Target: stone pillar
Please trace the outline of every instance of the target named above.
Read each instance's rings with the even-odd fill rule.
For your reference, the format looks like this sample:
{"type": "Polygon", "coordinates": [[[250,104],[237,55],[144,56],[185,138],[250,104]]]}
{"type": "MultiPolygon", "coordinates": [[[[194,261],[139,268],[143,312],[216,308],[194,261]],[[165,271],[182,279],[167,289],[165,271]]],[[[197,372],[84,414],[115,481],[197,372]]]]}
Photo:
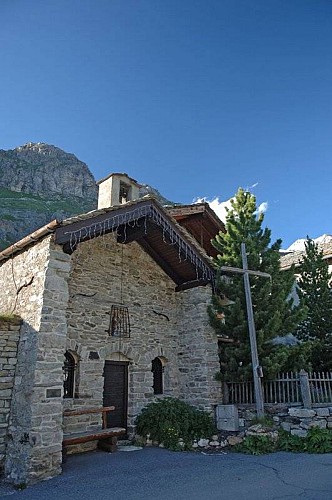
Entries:
{"type": "Polygon", "coordinates": [[[30,464],[28,470],[28,482],[32,482],[57,475],[61,472],[62,456],[62,443],[63,433],[62,429],[63,413],[63,372],[64,356],[66,349],[67,327],[66,313],[68,301],[68,289],[67,280],[71,269],[70,258],[67,254],[63,253],[62,249],[51,242],[49,260],[46,272],[40,326],[37,338],[37,356],[35,372],[34,388],[31,400],[31,425],[30,440],[32,444],[30,464]]]}
{"type": "Polygon", "coordinates": [[[179,311],[179,339],[178,362],[180,374],[180,398],[195,406],[211,411],[214,404],[221,403],[221,383],[215,380],[215,375],[220,369],[219,365],[217,337],[213,329],[210,325],[207,309],[211,299],[211,288],[208,286],[204,287],[199,287],[181,292],[182,305],[179,311]]]}
{"type": "Polygon", "coordinates": [[[68,298],[67,278],[70,270],[70,257],[64,253],[60,247],[54,245],[52,237],[48,237],[30,249],[38,258],[32,259],[31,266],[26,266],[29,260],[30,250],[26,251],[24,256],[20,254],[14,264],[16,273],[22,263],[22,270],[28,268],[34,279],[31,288],[24,299],[19,302],[20,313],[23,318],[19,346],[9,430],[8,452],[6,457],[5,472],[8,480],[16,484],[25,484],[52,477],[60,473],[62,460],[63,368],[67,332],[66,313],[68,298]]]}

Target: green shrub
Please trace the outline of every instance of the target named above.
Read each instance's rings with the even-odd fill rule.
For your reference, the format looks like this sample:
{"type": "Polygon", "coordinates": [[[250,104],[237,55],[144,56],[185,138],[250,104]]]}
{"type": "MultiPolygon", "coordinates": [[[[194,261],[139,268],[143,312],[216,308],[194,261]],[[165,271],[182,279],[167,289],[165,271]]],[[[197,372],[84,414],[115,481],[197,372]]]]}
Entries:
{"type": "Polygon", "coordinates": [[[323,429],[316,427],[314,427],[309,430],[307,435],[305,439],[306,443],[306,451],[310,453],[328,453],[332,452],[332,432],[327,429],[323,429]]]}
{"type": "Polygon", "coordinates": [[[276,451],[276,443],[268,436],[251,435],[244,438],[242,443],[239,444],[234,447],[235,451],[255,455],[260,455],[270,453],[276,451]]]}
{"type": "Polygon", "coordinates": [[[223,382],[225,377],[223,373],[221,371],[217,371],[214,376],[214,379],[217,381],[223,382]]]}
{"type": "Polygon", "coordinates": [[[288,432],[284,430],[280,430],[277,443],[277,449],[281,451],[296,452],[304,452],[306,448],[305,442],[305,438],[299,436],[293,435],[288,432]]]}
{"type": "Polygon", "coordinates": [[[245,437],[242,443],[234,447],[235,451],[241,452],[254,455],[258,455],[275,451],[301,452],[316,453],[332,453],[332,431],[315,427],[309,430],[306,437],[300,437],[289,433],[283,430],[279,430],[278,438],[276,442],[268,436],[251,436],[245,437]]]}
{"type": "Polygon", "coordinates": [[[184,449],[190,449],[193,439],[208,438],[216,432],[212,417],[207,412],[199,410],[175,398],[168,397],[149,404],[136,419],[137,430],[138,434],[145,437],[149,433],[151,439],[163,443],[166,448],[175,450],[179,449],[178,441],[181,437],[184,442],[184,449]]]}

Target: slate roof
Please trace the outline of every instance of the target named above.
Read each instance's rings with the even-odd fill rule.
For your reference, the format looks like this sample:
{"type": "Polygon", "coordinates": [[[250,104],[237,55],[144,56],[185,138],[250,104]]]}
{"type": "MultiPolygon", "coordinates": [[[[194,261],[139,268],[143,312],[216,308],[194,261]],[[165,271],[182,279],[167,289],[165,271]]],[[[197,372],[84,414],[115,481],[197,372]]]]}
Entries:
{"type": "Polygon", "coordinates": [[[174,281],[178,287],[188,288],[209,282],[213,282],[215,274],[214,267],[210,258],[198,243],[167,211],[154,197],[146,196],[145,197],[122,205],[97,210],[71,217],[62,221],[54,220],[6,249],[0,252],[0,263],[20,251],[42,239],[49,234],[54,233],[55,242],[61,245],[68,254],[74,251],[78,243],[109,233],[116,230],[118,234],[118,241],[122,243],[137,241],[143,248],[164,270],[174,281]],[[135,221],[144,221],[138,226],[135,221]]]}
{"type": "MultiPolygon", "coordinates": [[[[298,267],[305,253],[305,250],[299,250],[297,251],[292,251],[286,254],[281,257],[280,262],[281,269],[285,270],[290,268],[293,264],[296,267],[298,267]]],[[[323,253],[323,258],[327,260],[332,259],[332,241],[327,243],[319,244],[318,247],[323,253]]]]}

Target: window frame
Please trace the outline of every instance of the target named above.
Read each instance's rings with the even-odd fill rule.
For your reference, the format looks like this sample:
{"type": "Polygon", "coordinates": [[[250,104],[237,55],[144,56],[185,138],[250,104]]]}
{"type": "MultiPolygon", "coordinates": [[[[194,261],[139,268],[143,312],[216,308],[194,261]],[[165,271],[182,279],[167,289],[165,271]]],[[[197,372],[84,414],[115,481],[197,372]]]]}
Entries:
{"type": "Polygon", "coordinates": [[[161,359],[157,356],[152,360],[151,365],[151,371],[153,375],[153,386],[152,384],[154,395],[157,395],[156,396],[165,394],[164,393],[164,366],[161,359]]]}
{"type": "Polygon", "coordinates": [[[77,364],[77,360],[75,356],[71,351],[67,350],[64,355],[65,359],[63,366],[63,375],[64,379],[63,384],[63,399],[72,399],[75,397],[76,387],[77,364]]]}

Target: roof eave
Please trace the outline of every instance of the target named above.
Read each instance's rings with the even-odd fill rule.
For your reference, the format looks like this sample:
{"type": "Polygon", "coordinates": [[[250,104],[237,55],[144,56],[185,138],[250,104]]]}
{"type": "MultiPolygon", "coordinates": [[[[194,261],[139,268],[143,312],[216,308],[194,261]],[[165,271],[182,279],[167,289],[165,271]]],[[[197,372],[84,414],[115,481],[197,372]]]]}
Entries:
{"type": "Polygon", "coordinates": [[[6,248],[0,252],[0,261],[4,260],[11,257],[16,253],[22,250],[26,247],[32,244],[41,239],[45,236],[55,231],[57,227],[61,226],[61,221],[54,219],[54,220],[30,234],[25,237],[17,242],[6,248]]]}

